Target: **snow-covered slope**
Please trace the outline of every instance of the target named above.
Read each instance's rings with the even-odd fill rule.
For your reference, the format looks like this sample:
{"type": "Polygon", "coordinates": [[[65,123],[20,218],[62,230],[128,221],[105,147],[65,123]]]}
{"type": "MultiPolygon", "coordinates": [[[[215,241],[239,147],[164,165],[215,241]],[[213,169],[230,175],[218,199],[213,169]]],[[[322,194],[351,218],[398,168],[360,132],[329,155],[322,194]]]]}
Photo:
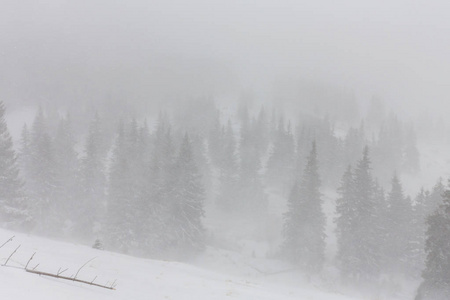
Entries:
{"type": "MultiPolygon", "coordinates": [[[[276,276],[271,278],[254,270],[252,275],[250,267],[244,262],[228,256],[232,254],[217,250],[209,249],[199,263],[205,267],[198,267],[182,263],[142,259],[94,249],[84,246],[61,242],[0,230],[0,245],[14,235],[14,240],[0,249],[0,261],[2,265],[17,246],[21,245],[6,266],[0,266],[1,299],[96,299],[125,299],[129,300],[150,299],[154,300],[163,299],[241,299],[245,300],[282,299],[310,299],[323,300],[356,299],[321,290],[311,284],[302,284],[300,279],[296,285],[295,273],[282,276],[293,276],[290,282],[276,280],[276,276]],[[34,267],[39,263],[37,270],[55,273],[68,268],[63,275],[72,276],[86,262],[93,258],[96,258],[79,271],[78,279],[93,280],[97,283],[110,285],[117,279],[116,291],[109,290],[74,282],[31,274],[24,271],[23,267],[35,251],[36,255],[29,266],[34,267]],[[208,260],[225,267],[231,261],[235,261],[234,275],[230,272],[219,273],[206,269],[211,265],[208,260]]],[[[262,262],[268,271],[284,266],[275,262],[262,262]]]]}

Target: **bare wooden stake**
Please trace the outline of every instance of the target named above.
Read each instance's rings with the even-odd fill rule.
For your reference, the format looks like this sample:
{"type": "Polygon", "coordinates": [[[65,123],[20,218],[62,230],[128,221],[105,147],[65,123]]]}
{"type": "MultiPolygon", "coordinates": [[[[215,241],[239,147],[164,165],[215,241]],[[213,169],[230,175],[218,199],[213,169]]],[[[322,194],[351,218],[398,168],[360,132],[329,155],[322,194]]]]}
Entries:
{"type": "Polygon", "coordinates": [[[3,265],[4,266],[6,266],[11,257],[13,256],[20,247],[22,245],[19,245],[11,254],[3,265]]]}
{"type": "Polygon", "coordinates": [[[83,267],[85,267],[87,264],[97,258],[95,257],[91,259],[81,266],[76,273],[74,277],[75,280],[77,277],[77,276],[83,267]]]}
{"type": "Polygon", "coordinates": [[[28,266],[31,261],[34,257],[34,256],[36,253],[37,252],[33,253],[33,254],[28,261],[25,267],[26,270],[28,266]]]}
{"type": "Polygon", "coordinates": [[[69,269],[67,268],[62,271],[60,271],[61,269],[61,267],[58,271],[57,275],[59,276],[60,275],[63,273],[69,269]]]}
{"type": "Polygon", "coordinates": [[[7,244],[7,243],[11,242],[14,238],[16,236],[12,236],[12,237],[2,244],[0,247],[1,248],[7,244]]]}

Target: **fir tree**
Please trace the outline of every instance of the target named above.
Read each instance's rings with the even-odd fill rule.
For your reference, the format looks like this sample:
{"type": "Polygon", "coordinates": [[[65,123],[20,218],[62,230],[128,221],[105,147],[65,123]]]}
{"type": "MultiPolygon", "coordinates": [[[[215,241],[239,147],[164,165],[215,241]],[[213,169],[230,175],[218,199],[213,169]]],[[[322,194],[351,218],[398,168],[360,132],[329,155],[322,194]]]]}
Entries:
{"type": "Polygon", "coordinates": [[[213,163],[217,166],[219,167],[223,149],[223,133],[222,126],[220,120],[220,111],[217,111],[215,115],[214,122],[213,126],[212,127],[209,132],[208,139],[208,146],[209,154],[213,163]]]}
{"type": "Polygon", "coordinates": [[[425,218],[429,216],[434,213],[439,206],[443,203],[443,195],[445,191],[445,187],[442,181],[441,177],[433,187],[427,201],[424,204],[423,210],[424,212],[424,216],[425,218]]]}
{"type": "Polygon", "coordinates": [[[30,157],[31,153],[30,145],[31,141],[30,132],[28,128],[27,124],[24,124],[21,134],[19,154],[18,157],[18,161],[20,166],[21,174],[22,172],[22,177],[26,178],[30,175],[26,172],[29,171],[30,165],[30,157]]]}
{"type": "Polygon", "coordinates": [[[378,238],[379,215],[380,216],[379,206],[374,195],[374,182],[371,173],[371,164],[368,147],[365,147],[363,154],[363,158],[359,161],[355,171],[355,192],[357,204],[355,208],[357,212],[357,219],[359,230],[355,232],[355,236],[359,242],[359,246],[356,255],[356,267],[353,271],[356,279],[371,280],[378,278],[380,271],[380,242],[378,238]]]}
{"type": "Polygon", "coordinates": [[[136,238],[136,233],[134,230],[134,224],[137,211],[133,196],[133,184],[130,177],[131,168],[127,151],[125,126],[121,123],[119,127],[118,133],[115,144],[111,165],[106,218],[107,226],[107,231],[109,246],[114,249],[126,253],[135,248],[136,238]]]}
{"type": "Polygon", "coordinates": [[[356,163],[358,157],[361,152],[364,148],[366,143],[364,129],[360,127],[361,128],[355,128],[351,127],[348,131],[346,136],[343,142],[343,153],[344,151],[343,159],[346,164],[352,164],[356,163]]]}
{"type": "Polygon", "coordinates": [[[420,287],[416,300],[445,300],[450,298],[450,190],[444,192],[444,199],[443,203],[427,220],[428,229],[426,235],[426,246],[425,248],[427,256],[426,261],[426,266],[422,276],[424,280],[420,287]]]}
{"type": "Polygon", "coordinates": [[[426,221],[425,210],[425,206],[427,202],[429,202],[430,193],[423,188],[422,188],[419,193],[414,200],[412,226],[411,230],[414,234],[412,236],[412,250],[411,263],[413,267],[412,271],[414,275],[421,273],[424,267],[426,255],[425,257],[425,247],[426,221]]]}
{"type": "Polygon", "coordinates": [[[29,218],[29,213],[23,189],[23,183],[19,176],[19,171],[16,154],[14,150],[11,136],[8,130],[5,118],[5,104],[0,100],[0,221],[5,227],[15,228],[26,225],[25,223],[29,218]]]}
{"type": "Polygon", "coordinates": [[[175,149],[171,133],[171,127],[166,115],[161,113],[158,118],[156,130],[153,136],[152,143],[148,147],[152,149],[148,164],[145,167],[144,173],[145,183],[140,202],[141,229],[139,231],[140,248],[146,255],[154,257],[160,256],[167,242],[167,221],[170,216],[169,204],[170,200],[170,193],[173,187],[171,180],[174,174],[175,149]]]}
{"type": "Polygon", "coordinates": [[[85,240],[89,239],[99,232],[100,225],[105,213],[105,190],[106,186],[105,163],[105,147],[100,117],[96,114],[90,124],[88,133],[84,147],[84,153],[81,159],[79,179],[81,189],[78,194],[80,195],[79,206],[74,210],[77,222],[75,223],[74,233],[76,237],[85,240]]]}
{"type": "Polygon", "coordinates": [[[284,118],[280,118],[278,126],[275,135],[274,143],[270,155],[267,165],[267,171],[266,176],[270,183],[284,187],[285,186],[290,184],[293,176],[294,168],[293,168],[295,157],[295,149],[293,135],[292,135],[290,123],[289,122],[287,128],[285,128],[284,118]]]}
{"type": "Polygon", "coordinates": [[[201,181],[201,177],[196,165],[190,140],[187,134],[186,134],[181,145],[174,169],[174,176],[170,179],[172,187],[168,201],[169,218],[166,223],[167,229],[166,228],[165,246],[169,252],[173,252],[176,258],[182,259],[186,259],[205,249],[205,230],[202,223],[202,218],[204,215],[203,205],[204,197],[204,190],[201,181]]]}
{"type": "Polygon", "coordinates": [[[219,208],[228,213],[233,213],[239,210],[240,204],[238,200],[237,193],[239,170],[238,159],[236,151],[236,142],[233,129],[230,120],[224,132],[223,147],[219,164],[219,171],[220,189],[217,201],[217,204],[219,208]]]}
{"type": "Polygon", "coordinates": [[[202,175],[202,183],[205,189],[205,200],[213,199],[213,195],[214,191],[213,186],[214,182],[212,170],[210,161],[207,155],[207,149],[206,145],[205,140],[201,135],[197,134],[192,136],[191,137],[191,143],[194,155],[199,171],[202,175]]]}
{"type": "Polygon", "coordinates": [[[382,241],[379,237],[382,235],[381,216],[383,212],[383,206],[382,197],[378,196],[377,188],[371,174],[369,151],[366,146],[363,153],[363,157],[358,163],[354,172],[354,182],[352,187],[350,172],[344,176],[345,182],[342,186],[341,198],[345,195],[346,199],[343,199],[338,202],[339,214],[337,223],[339,224],[338,231],[338,237],[343,239],[338,243],[342,248],[338,250],[342,274],[347,278],[360,283],[369,283],[378,278],[381,270],[381,247],[382,241]],[[346,238],[351,239],[351,243],[347,244],[346,238]],[[344,247],[350,247],[348,246],[353,245],[353,249],[344,247]],[[345,188],[345,194],[342,193],[345,188]]]}
{"type": "Polygon", "coordinates": [[[403,164],[402,169],[407,172],[412,173],[417,173],[420,169],[420,154],[417,148],[417,141],[416,134],[412,126],[411,126],[406,133],[405,138],[405,143],[403,153],[403,164]]]}
{"type": "Polygon", "coordinates": [[[401,170],[402,166],[404,150],[404,136],[402,124],[396,115],[391,115],[386,121],[380,131],[377,146],[374,150],[374,158],[377,168],[377,176],[388,177],[395,170],[401,170]]]}
{"type": "Polygon", "coordinates": [[[410,262],[411,254],[411,228],[413,217],[411,204],[408,198],[404,196],[403,189],[399,179],[395,173],[391,182],[392,187],[388,196],[389,210],[389,217],[388,221],[389,233],[389,237],[387,242],[388,248],[385,257],[388,258],[387,266],[389,266],[390,271],[396,273],[402,273],[408,270],[407,267],[410,262]]]}
{"type": "Polygon", "coordinates": [[[261,166],[260,152],[257,148],[251,128],[253,124],[249,124],[248,119],[244,119],[241,129],[241,137],[239,145],[240,162],[239,175],[239,196],[238,196],[240,203],[239,207],[241,212],[247,216],[262,216],[266,212],[267,204],[267,198],[263,190],[261,178],[259,173],[261,166]]]}
{"type": "Polygon", "coordinates": [[[269,124],[266,112],[264,107],[261,107],[260,111],[257,117],[257,119],[254,125],[254,132],[255,146],[257,150],[260,154],[266,154],[269,143],[269,124]]]}
{"type": "Polygon", "coordinates": [[[324,261],[325,241],[325,226],[326,220],[322,208],[322,203],[320,190],[320,180],[318,170],[317,151],[314,143],[308,159],[304,172],[300,182],[295,183],[290,195],[288,203],[288,210],[284,217],[284,238],[283,251],[288,259],[302,268],[309,274],[313,274],[319,272],[322,268],[324,261]]]}
{"type": "Polygon", "coordinates": [[[77,216],[74,212],[79,205],[80,204],[76,202],[79,195],[79,164],[78,155],[75,149],[75,139],[73,134],[70,116],[67,117],[60,120],[54,142],[54,155],[56,183],[55,200],[54,210],[58,214],[60,219],[59,223],[64,225],[65,232],[73,230],[73,225],[78,221],[77,216]]]}
{"type": "Polygon", "coordinates": [[[29,163],[26,167],[26,191],[30,199],[30,209],[38,232],[53,235],[60,235],[62,227],[60,223],[60,219],[54,210],[56,203],[56,189],[55,160],[52,140],[47,132],[47,128],[43,110],[40,108],[35,118],[30,136],[29,153],[30,156],[29,163]]]}
{"type": "Polygon", "coordinates": [[[341,184],[338,190],[340,196],[336,202],[336,214],[337,216],[335,220],[336,226],[337,245],[338,247],[337,259],[342,277],[346,278],[353,273],[356,268],[355,263],[355,239],[354,232],[357,231],[358,226],[357,222],[358,218],[356,214],[357,212],[355,208],[357,204],[355,192],[355,184],[354,177],[351,166],[349,166],[341,179],[341,184]]]}

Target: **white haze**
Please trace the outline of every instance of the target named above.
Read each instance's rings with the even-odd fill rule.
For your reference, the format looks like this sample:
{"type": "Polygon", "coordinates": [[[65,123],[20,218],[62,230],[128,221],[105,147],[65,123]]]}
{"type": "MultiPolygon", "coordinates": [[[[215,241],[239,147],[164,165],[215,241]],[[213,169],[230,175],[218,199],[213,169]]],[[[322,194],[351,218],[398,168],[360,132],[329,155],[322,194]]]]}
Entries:
{"type": "Polygon", "coordinates": [[[450,8],[447,1],[190,1],[62,1],[14,1],[4,0],[0,14],[1,56],[0,64],[1,96],[9,101],[55,101],[62,98],[94,98],[110,96],[129,100],[159,102],[187,93],[194,95],[239,93],[242,89],[254,91],[271,100],[273,95],[267,96],[276,82],[288,80],[308,80],[352,90],[361,102],[377,95],[398,109],[401,103],[414,113],[424,108],[430,110],[447,105],[450,92],[447,82],[450,66],[447,58],[450,42],[448,37],[450,8]]]}
{"type": "MultiPolygon", "coordinates": [[[[296,287],[293,294],[284,298],[311,294],[314,299],[333,299],[334,295],[388,299],[409,299],[417,293],[425,263],[425,219],[441,204],[444,187],[436,183],[441,176],[444,185],[450,173],[448,115],[450,111],[450,1],[265,0],[173,0],[2,0],[0,4],[0,102],[6,103],[6,119],[17,153],[7,152],[4,160],[17,165],[17,190],[23,189],[11,207],[23,210],[15,227],[2,219],[3,203],[0,183],[0,209],[1,237],[17,230],[92,247],[95,241],[106,248],[100,257],[118,257],[114,251],[137,257],[125,257],[117,274],[134,273],[127,265],[155,258],[144,266],[161,266],[163,260],[178,259],[192,265],[156,267],[155,272],[180,272],[164,280],[167,289],[185,282],[192,274],[195,282],[212,274],[194,269],[200,267],[238,278],[236,285],[253,279],[258,283],[275,283],[274,289],[248,292],[256,299],[296,287]],[[364,146],[369,146],[370,168],[363,169],[375,177],[364,182],[369,192],[357,195],[356,173],[349,175],[349,198],[378,201],[370,224],[360,220],[368,236],[376,231],[375,246],[380,245],[380,270],[374,286],[342,281],[338,252],[343,248],[338,233],[339,184],[347,166],[360,164],[364,146]],[[298,217],[292,228],[310,228],[305,237],[320,237],[325,245],[314,253],[324,252],[321,272],[308,274],[289,260],[289,249],[285,232],[289,215],[298,217]],[[199,206],[186,221],[199,221],[193,231],[203,234],[196,256],[189,257],[188,246],[175,249],[178,220],[172,201],[186,201],[191,195],[199,206]],[[321,203],[309,225],[290,201],[296,199],[296,183],[309,185],[323,184],[306,197],[321,203]],[[393,174],[397,174],[404,194],[389,200],[393,174]],[[300,179],[306,166],[311,166],[308,181],[300,179]],[[407,203],[394,212],[392,202],[407,203]],[[183,190],[188,180],[196,191],[183,190]],[[26,142],[25,122],[28,127],[30,141],[26,142]],[[418,194],[424,186],[422,207],[418,194]],[[410,253],[411,263],[401,255],[410,253]],[[311,228],[323,230],[314,235],[311,228]],[[310,148],[317,144],[317,153],[310,148]]],[[[221,299],[229,296],[221,288],[228,285],[220,274],[212,290],[218,289],[221,299]]],[[[347,228],[351,246],[363,241],[347,228]]],[[[138,289],[140,298],[145,298],[146,282],[141,282],[138,289]]],[[[35,237],[26,240],[43,246],[47,240],[35,237]]],[[[367,270],[355,268],[355,278],[364,277],[367,270]]],[[[195,292],[209,300],[207,293],[198,288],[195,292]]],[[[6,279],[8,270],[0,267],[6,279]]],[[[98,253],[86,248],[84,253],[98,253]]],[[[177,291],[173,297],[184,298],[177,291]]]]}

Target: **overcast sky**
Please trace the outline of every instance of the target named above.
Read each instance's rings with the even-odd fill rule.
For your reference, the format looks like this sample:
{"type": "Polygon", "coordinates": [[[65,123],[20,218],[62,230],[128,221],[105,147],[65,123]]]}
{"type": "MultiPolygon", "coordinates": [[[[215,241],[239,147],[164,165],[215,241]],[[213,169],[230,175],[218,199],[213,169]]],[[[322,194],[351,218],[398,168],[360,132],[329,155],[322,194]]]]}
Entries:
{"type": "Polygon", "coordinates": [[[22,99],[64,97],[71,90],[73,94],[97,96],[111,91],[141,100],[151,91],[160,98],[176,87],[176,91],[219,93],[235,89],[250,89],[260,91],[270,88],[274,81],[282,79],[303,79],[314,80],[354,90],[361,101],[377,94],[386,101],[407,104],[405,108],[429,106],[450,103],[450,1],[307,1],[229,0],[223,1],[199,0],[183,1],[105,0],[73,1],[3,0],[0,15],[0,94],[10,100],[18,101],[22,99]]]}

